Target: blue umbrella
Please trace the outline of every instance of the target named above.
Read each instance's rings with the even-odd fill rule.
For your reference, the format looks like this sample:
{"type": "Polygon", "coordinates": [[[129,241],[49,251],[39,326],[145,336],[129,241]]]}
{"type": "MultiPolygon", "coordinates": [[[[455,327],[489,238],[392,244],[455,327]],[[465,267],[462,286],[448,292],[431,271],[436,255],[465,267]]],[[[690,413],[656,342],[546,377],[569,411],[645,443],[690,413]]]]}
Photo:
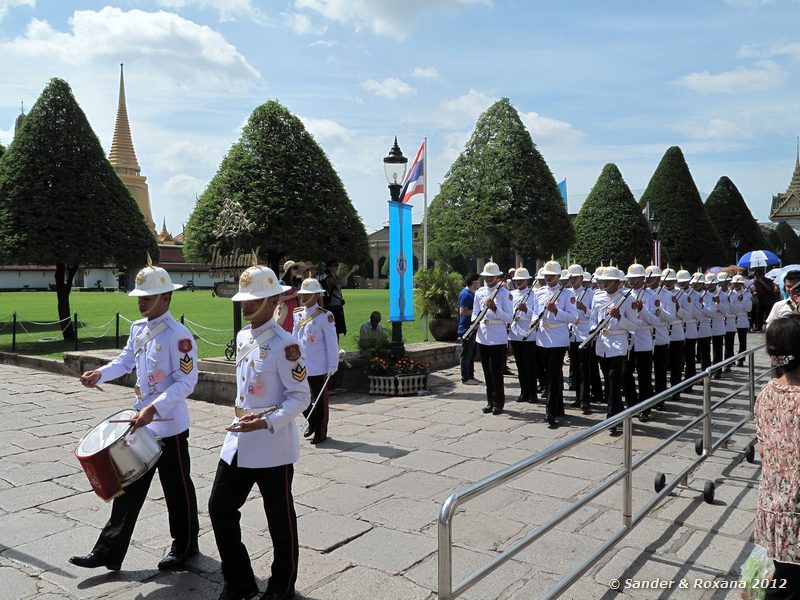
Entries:
{"type": "Polygon", "coordinates": [[[757,250],[746,253],[742,256],[737,264],[741,267],[750,269],[769,266],[780,263],[780,259],[772,252],[765,250],[757,250]]]}

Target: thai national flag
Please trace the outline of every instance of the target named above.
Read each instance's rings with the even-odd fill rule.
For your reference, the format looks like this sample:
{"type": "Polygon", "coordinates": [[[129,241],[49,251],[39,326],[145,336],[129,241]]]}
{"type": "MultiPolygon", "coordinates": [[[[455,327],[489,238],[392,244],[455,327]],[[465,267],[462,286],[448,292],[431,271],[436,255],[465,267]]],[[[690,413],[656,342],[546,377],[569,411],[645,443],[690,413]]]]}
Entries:
{"type": "Polygon", "coordinates": [[[423,143],[418,151],[404,182],[400,195],[402,203],[408,203],[413,196],[424,192],[425,168],[423,156],[424,156],[425,142],[423,143]]]}

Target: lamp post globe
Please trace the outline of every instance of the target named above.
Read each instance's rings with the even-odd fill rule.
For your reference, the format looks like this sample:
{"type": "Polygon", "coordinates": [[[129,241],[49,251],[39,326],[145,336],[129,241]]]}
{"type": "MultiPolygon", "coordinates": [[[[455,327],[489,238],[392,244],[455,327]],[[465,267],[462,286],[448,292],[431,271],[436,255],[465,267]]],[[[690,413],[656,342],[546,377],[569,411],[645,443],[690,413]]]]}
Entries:
{"type": "Polygon", "coordinates": [[[735,252],[735,263],[739,264],[738,263],[739,256],[738,249],[740,245],[741,241],[735,232],[731,235],[730,243],[735,252]]]}
{"type": "Polygon", "coordinates": [[[658,239],[658,235],[660,231],[661,224],[661,220],[656,216],[655,212],[650,212],[649,224],[653,239],[653,246],[654,250],[653,255],[653,261],[660,269],[661,265],[660,241],[658,239]]]}
{"type": "MultiPolygon", "coordinates": [[[[396,202],[400,202],[400,194],[405,176],[408,160],[408,158],[403,155],[395,137],[394,142],[387,156],[383,158],[385,176],[388,183],[391,201],[396,202]]],[[[402,322],[398,321],[392,321],[392,337],[390,347],[394,356],[398,358],[403,356],[405,352],[403,343],[402,332],[402,322]]]]}

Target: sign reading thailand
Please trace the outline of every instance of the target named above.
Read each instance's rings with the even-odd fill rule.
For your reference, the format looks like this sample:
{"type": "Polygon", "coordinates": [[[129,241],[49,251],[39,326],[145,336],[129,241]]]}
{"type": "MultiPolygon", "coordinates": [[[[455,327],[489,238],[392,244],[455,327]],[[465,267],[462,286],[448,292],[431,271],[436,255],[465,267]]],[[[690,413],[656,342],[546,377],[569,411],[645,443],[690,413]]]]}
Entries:
{"type": "Polygon", "coordinates": [[[396,201],[389,201],[389,274],[390,306],[389,315],[390,321],[414,321],[413,278],[412,224],[412,206],[396,201]]]}
{"type": "Polygon", "coordinates": [[[209,277],[213,279],[237,279],[242,271],[253,265],[253,256],[258,256],[260,247],[255,249],[255,251],[242,252],[239,250],[223,255],[219,248],[218,243],[211,246],[212,255],[210,263],[209,277]]]}

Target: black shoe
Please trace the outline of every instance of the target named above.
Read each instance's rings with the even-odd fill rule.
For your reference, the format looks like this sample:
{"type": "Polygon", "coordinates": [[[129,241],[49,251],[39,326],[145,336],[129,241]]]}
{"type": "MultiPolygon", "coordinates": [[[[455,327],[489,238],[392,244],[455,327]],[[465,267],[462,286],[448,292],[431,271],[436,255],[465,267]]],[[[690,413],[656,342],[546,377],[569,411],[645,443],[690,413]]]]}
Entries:
{"type": "Polygon", "coordinates": [[[483,413],[486,414],[490,413],[493,411],[493,407],[494,408],[492,404],[487,404],[482,410],[483,413]]]}
{"type": "Polygon", "coordinates": [[[529,399],[526,397],[522,395],[520,395],[516,400],[516,402],[529,402],[529,399]]]}
{"type": "Polygon", "coordinates": [[[588,415],[592,414],[592,410],[589,404],[585,404],[587,405],[582,406],[582,412],[584,415],[588,415]]]}
{"type": "Polygon", "coordinates": [[[224,586],[221,594],[218,598],[218,600],[249,600],[256,597],[258,595],[259,591],[255,583],[247,591],[238,591],[230,590],[227,585],[224,586]]]}
{"type": "Polygon", "coordinates": [[[579,408],[580,406],[580,402],[577,400],[575,400],[569,405],[573,408],[579,408]]]}
{"type": "Polygon", "coordinates": [[[495,415],[499,415],[503,413],[503,408],[499,407],[494,407],[492,411],[492,414],[495,415]]]}
{"type": "Polygon", "coordinates": [[[328,438],[319,435],[315,435],[311,441],[310,443],[315,445],[323,442],[328,438]]]}
{"type": "Polygon", "coordinates": [[[84,556],[73,556],[68,559],[70,563],[83,568],[90,568],[105,567],[111,571],[119,571],[121,567],[121,562],[112,562],[107,557],[95,552],[92,552],[84,556]]]}
{"type": "Polygon", "coordinates": [[[538,402],[538,399],[535,397],[528,399],[528,403],[535,404],[538,402]]]}
{"type": "Polygon", "coordinates": [[[188,548],[185,552],[175,552],[174,546],[168,553],[158,564],[158,570],[170,570],[175,569],[181,566],[189,559],[199,553],[199,550],[196,539],[188,548]]]}
{"type": "Polygon", "coordinates": [[[662,403],[657,404],[655,408],[660,411],[664,411],[665,409],[665,405],[662,401],[662,403]]]}
{"type": "Polygon", "coordinates": [[[549,429],[554,429],[558,427],[558,421],[553,417],[551,417],[547,419],[549,429]]]}
{"type": "Polygon", "coordinates": [[[614,426],[610,428],[609,432],[611,436],[617,435],[618,431],[618,427],[616,426],[614,426]]]}
{"type": "Polygon", "coordinates": [[[744,362],[745,361],[741,360],[736,363],[738,367],[740,367],[744,366],[744,362]]]}
{"type": "Polygon", "coordinates": [[[306,438],[310,437],[314,435],[314,431],[313,430],[309,428],[303,435],[304,438],[306,438]]]}
{"type": "Polygon", "coordinates": [[[513,376],[514,374],[510,369],[506,367],[503,371],[503,375],[506,376],[513,376]]]}
{"type": "Polygon", "coordinates": [[[291,600],[295,598],[295,592],[291,591],[287,593],[271,592],[267,591],[261,596],[260,600],[291,600]]]}
{"type": "Polygon", "coordinates": [[[640,413],[638,416],[639,421],[643,423],[647,423],[650,419],[649,415],[644,413],[640,413]]]}

